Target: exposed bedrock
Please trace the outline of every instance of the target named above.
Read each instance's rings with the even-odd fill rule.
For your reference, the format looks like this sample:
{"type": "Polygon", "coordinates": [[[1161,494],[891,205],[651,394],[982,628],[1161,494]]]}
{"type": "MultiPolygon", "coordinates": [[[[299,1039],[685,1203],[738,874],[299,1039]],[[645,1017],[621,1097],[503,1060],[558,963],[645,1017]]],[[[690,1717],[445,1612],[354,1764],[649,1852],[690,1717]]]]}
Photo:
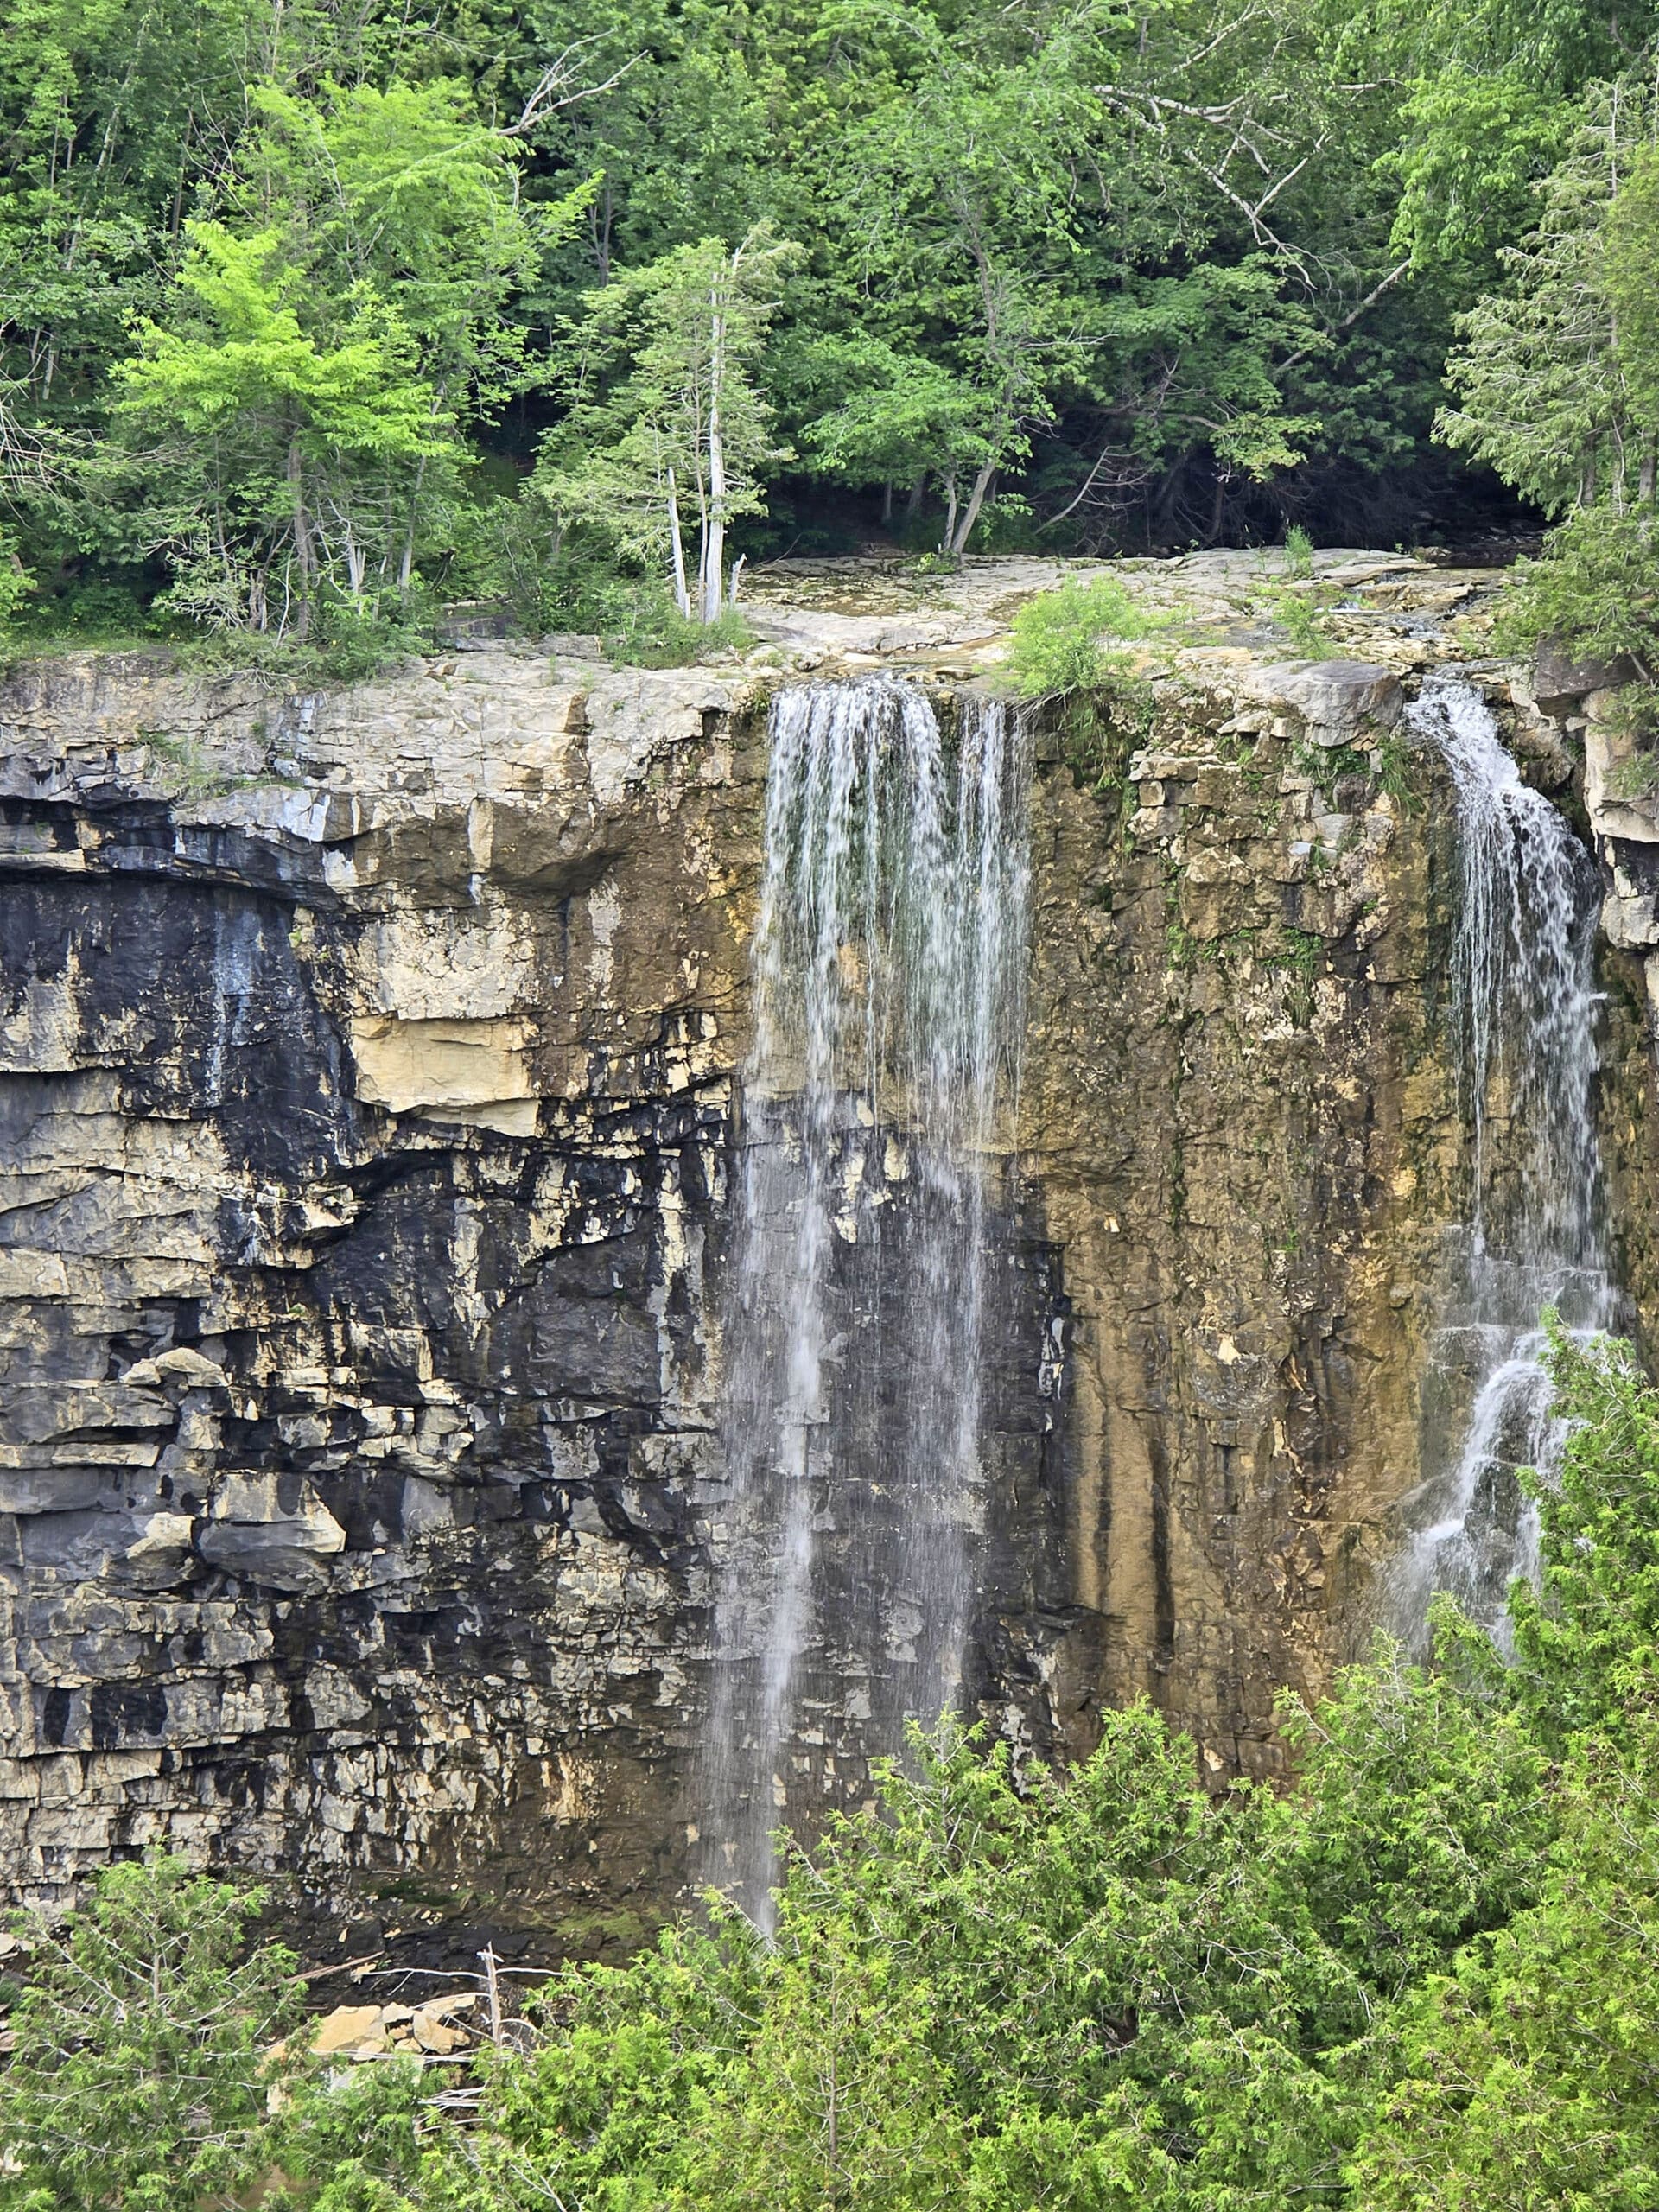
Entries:
{"type": "MultiPolygon", "coordinates": [[[[727,1497],[718,1430],[734,1083],[746,1046],[768,677],[747,670],[640,673],[495,651],[455,656],[338,696],[281,703],[137,657],[78,657],[11,673],[0,715],[0,1872],[16,1894],[54,1894],[111,1854],[164,1838],[219,1860],[289,1872],[335,1916],[412,1928],[446,1917],[552,1931],[567,1948],[625,1939],[675,1899],[691,1865],[692,1770],[707,1707],[711,1548],[727,1497]]],[[[1101,1706],[1143,1691],[1195,1732],[1212,1772],[1274,1770],[1274,1692],[1315,1686],[1366,1628],[1366,1589],[1426,1450],[1417,1395],[1446,1236],[1459,1220],[1467,1170],[1440,998],[1450,817],[1438,767],[1407,743],[1386,669],[1268,670],[1177,670],[1135,728],[1043,728],[1032,803],[1033,949],[1024,1080],[1013,1156],[994,1164],[984,1448],[997,1498],[973,1680],[987,1713],[1035,1744],[1084,1748],[1101,1706]]],[[[1604,1129],[1624,1224],[1654,1215],[1647,1008],[1611,954],[1604,1129]]],[[[905,1384],[903,1282],[871,1306],[852,1251],[836,1255],[836,1295],[886,1318],[861,1420],[905,1384]]],[[[1627,1283],[1645,1309],[1656,1268],[1644,1225],[1627,1237],[1627,1283]]],[[[1548,778],[1565,769],[1548,725],[1523,704],[1517,718],[1548,778]]],[[[848,1561],[880,1550],[848,1527],[848,1561]]]]}

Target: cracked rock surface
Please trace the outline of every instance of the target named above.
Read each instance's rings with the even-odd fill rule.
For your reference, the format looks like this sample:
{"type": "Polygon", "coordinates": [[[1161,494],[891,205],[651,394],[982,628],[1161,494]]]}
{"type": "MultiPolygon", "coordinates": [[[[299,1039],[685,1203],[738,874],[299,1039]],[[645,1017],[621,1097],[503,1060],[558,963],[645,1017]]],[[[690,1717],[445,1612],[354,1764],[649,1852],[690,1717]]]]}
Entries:
{"type": "MultiPolygon", "coordinates": [[[[527,648],[454,652],[342,693],[283,701],[143,655],[77,655],[15,667],[0,691],[0,1866],[12,1894],[57,1896],[110,1855],[156,1840],[296,1878],[318,1910],[519,1923],[574,1950],[630,1940],[681,1893],[707,1685],[709,1539],[726,1508],[717,1418],[734,1089],[745,1048],[767,690],[796,671],[885,664],[943,688],[995,677],[1010,613],[1058,564],[985,561],[936,586],[825,563],[760,579],[761,652],[709,669],[645,672],[527,648]]],[[[1040,718],[1033,796],[1033,951],[1025,1073],[993,1233],[1007,1294],[988,1388],[988,1452],[1001,1502],[975,1662],[982,1708],[1025,1742],[1084,1750],[1101,1707],[1143,1690],[1198,1737],[1209,1771],[1277,1771],[1274,1693],[1316,1687],[1358,1640],[1394,1506],[1427,1465],[1417,1400],[1442,1250],[1468,1172],[1442,1002],[1452,835],[1445,779],[1402,729],[1401,700],[1437,659],[1478,653],[1484,577],[1344,555],[1321,569],[1354,603],[1330,616],[1340,657],[1308,664],[1255,632],[1245,556],[1126,566],[1131,587],[1195,626],[1152,646],[1134,712],[1040,718]]],[[[1656,1305],[1650,1019],[1638,963],[1659,960],[1652,798],[1623,797],[1607,714],[1544,715],[1513,671],[1483,676],[1529,772],[1571,801],[1576,738],[1610,874],[1604,1138],[1636,1307],[1656,1305]]]]}

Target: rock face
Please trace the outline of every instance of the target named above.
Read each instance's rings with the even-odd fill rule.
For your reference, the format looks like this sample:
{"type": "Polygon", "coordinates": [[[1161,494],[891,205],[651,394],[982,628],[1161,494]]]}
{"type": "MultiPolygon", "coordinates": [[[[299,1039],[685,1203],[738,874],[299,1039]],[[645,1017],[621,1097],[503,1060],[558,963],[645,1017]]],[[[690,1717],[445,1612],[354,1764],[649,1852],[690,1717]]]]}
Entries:
{"type": "MultiPolygon", "coordinates": [[[[15,671],[0,697],[0,1871],[16,1893],[56,1894],[110,1854],[164,1839],[220,1860],[288,1871],[327,1909],[553,1928],[566,1949],[627,1939],[681,1889],[707,1688],[710,1535],[724,1497],[717,1417],[734,1085],[747,1038],[747,951],[759,856],[765,672],[639,674],[507,651],[467,653],[332,697],[274,702],[135,657],[83,657],[15,671]]],[[[1044,727],[1033,800],[1034,950],[1021,1111],[994,1233],[1018,1281],[987,1390],[989,1454],[1003,1491],[976,1678],[986,1709],[1032,1740],[1084,1749],[1101,1706],[1143,1690],[1197,1734],[1213,1772],[1274,1770],[1274,1692],[1316,1686],[1364,1626],[1367,1583],[1422,1459],[1416,1395],[1443,1233],[1459,1217],[1465,1164],[1438,996],[1449,811],[1437,769],[1401,736],[1396,677],[1370,663],[1281,671],[1198,652],[1160,686],[1151,722],[1044,727]]],[[[1647,1201],[1653,1172],[1640,1011],[1625,997],[1614,1063],[1620,1190],[1647,1201]]]]}
{"type": "Polygon", "coordinates": [[[694,1527],[715,1412],[703,1270],[721,1213],[731,1065],[743,1040],[743,905],[755,856],[756,749],[734,687],[697,675],[558,677],[544,658],[476,655],[340,698],[270,704],[241,686],[200,687],[139,660],[83,659],[19,672],[4,697],[3,1214],[0,1214],[0,1859],[15,1888],[47,1892],[111,1853],[164,1837],[237,1860],[300,1867],[318,1885],[418,1875],[433,1891],[558,1900],[573,1918],[671,1894],[675,1764],[690,1729],[701,1570],[694,1527]]]}
{"type": "MultiPolygon", "coordinates": [[[[1055,1692],[1060,1729],[1076,1697],[1075,1742],[1088,1741],[1087,1706],[1143,1694],[1194,1734],[1211,1773],[1283,1771],[1272,1702],[1281,1685],[1306,1690],[1370,1637],[1375,1577],[1400,1539],[1395,1508],[1442,1459],[1429,1359],[1467,1213],[1470,1160],[1450,1043],[1447,944],[1457,875],[1455,799],[1440,758],[1401,722],[1401,686],[1378,668],[1285,671],[1195,656],[1163,692],[1149,742],[1120,732],[1050,738],[1056,761],[1037,791],[1039,908],[1022,1139],[1069,1301],[1064,1474],[1076,1620],[1055,1692]]],[[[1604,1051],[1603,1147],[1624,1221],[1652,1218],[1654,1180],[1651,1044],[1614,954],[1604,1051]]],[[[1562,774],[1554,740],[1497,691],[1521,754],[1552,781],[1562,774]]],[[[1644,1231],[1622,1240],[1633,1321],[1655,1311],[1655,1272],[1644,1231]]]]}

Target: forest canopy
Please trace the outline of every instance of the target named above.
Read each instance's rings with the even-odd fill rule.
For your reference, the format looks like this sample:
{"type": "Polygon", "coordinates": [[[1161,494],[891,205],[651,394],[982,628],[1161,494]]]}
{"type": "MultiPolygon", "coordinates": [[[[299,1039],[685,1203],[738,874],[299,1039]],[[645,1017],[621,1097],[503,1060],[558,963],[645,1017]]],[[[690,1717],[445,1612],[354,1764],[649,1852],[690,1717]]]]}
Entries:
{"type": "Polygon", "coordinates": [[[1278,540],[1294,524],[1327,542],[1403,543],[1560,520],[1566,554],[1636,563],[1612,630],[1643,645],[1659,385],[1654,7],[1580,0],[434,0],[423,9],[338,0],[0,0],[0,613],[25,631],[156,629],[290,639],[421,625],[438,601],[505,600],[530,628],[592,620],[610,594],[658,594],[680,619],[721,617],[738,557],[887,540],[944,555],[1029,543],[1062,553],[1278,540]],[[1615,527],[1572,534],[1586,509],[1615,527]]]}

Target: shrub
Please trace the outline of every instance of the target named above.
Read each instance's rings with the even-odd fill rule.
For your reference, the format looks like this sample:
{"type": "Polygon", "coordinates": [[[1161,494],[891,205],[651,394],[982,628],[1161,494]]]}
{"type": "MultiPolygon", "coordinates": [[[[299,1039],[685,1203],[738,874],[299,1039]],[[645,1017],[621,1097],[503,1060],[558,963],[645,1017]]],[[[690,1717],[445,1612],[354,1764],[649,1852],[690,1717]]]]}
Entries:
{"type": "Polygon", "coordinates": [[[1116,575],[1103,575],[1087,581],[1069,579],[1056,590],[1028,600],[1015,613],[1011,627],[1010,671],[1019,696],[1029,699],[1064,696],[1098,687],[1130,665],[1130,655],[1106,643],[1110,639],[1120,646],[1146,639],[1167,625],[1166,617],[1138,607],[1116,575]]]}
{"type": "Polygon", "coordinates": [[[32,1974],[10,2017],[16,2045],[0,2083],[0,2207],[20,2212],[193,2212],[231,2205],[271,2166],[272,2125],[268,2093],[301,2063],[269,2055],[296,2022],[300,1993],[290,1955],[268,1944],[241,1959],[247,1924],[264,1897],[194,1873],[182,1859],[163,1857],[106,1869],[88,1906],[58,1929],[36,1914],[16,1923],[33,1953],[32,1974]]]}
{"type": "Polygon", "coordinates": [[[1573,516],[1548,534],[1541,557],[1518,563],[1504,587],[1493,637],[1501,652],[1529,655],[1543,638],[1554,638],[1569,652],[1591,657],[1630,656],[1649,681],[1659,681],[1659,550],[1652,518],[1598,510],[1573,516]]]}

